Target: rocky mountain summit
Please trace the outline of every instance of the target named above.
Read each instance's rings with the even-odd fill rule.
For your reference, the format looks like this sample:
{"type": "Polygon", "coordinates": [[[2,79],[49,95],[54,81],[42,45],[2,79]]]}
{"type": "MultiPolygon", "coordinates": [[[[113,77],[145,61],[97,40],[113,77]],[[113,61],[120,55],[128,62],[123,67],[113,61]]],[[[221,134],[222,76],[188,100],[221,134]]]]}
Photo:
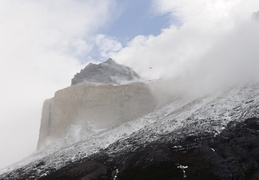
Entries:
{"type": "Polygon", "coordinates": [[[138,81],[139,77],[131,68],[118,64],[111,59],[97,65],[91,63],[72,79],[72,86],[63,89],[56,92],[53,98],[46,100],[43,105],[40,132],[37,150],[41,149],[61,139],[67,136],[66,141],[63,141],[62,146],[75,143],[89,136],[112,128],[126,122],[130,121],[147,114],[155,109],[156,105],[155,99],[148,85],[143,82],[138,81]]]}
{"type": "Polygon", "coordinates": [[[85,68],[80,71],[80,73],[77,73],[72,80],[71,84],[74,85],[78,83],[85,82],[93,83],[112,84],[119,84],[138,80],[140,78],[136,72],[135,72],[130,68],[126,66],[118,64],[112,59],[111,58],[106,61],[102,63],[98,64],[89,63],[85,68]]]}

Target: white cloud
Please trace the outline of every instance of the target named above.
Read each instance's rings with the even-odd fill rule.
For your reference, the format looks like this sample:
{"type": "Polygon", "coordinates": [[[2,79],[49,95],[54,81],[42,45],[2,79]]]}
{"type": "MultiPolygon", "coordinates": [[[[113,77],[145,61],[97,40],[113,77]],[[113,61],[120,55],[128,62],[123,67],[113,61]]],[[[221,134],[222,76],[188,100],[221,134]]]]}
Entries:
{"type": "MultiPolygon", "coordinates": [[[[132,67],[141,75],[147,79],[166,78],[177,79],[181,81],[182,91],[187,91],[197,93],[202,89],[207,92],[219,86],[223,86],[229,83],[240,81],[242,76],[243,82],[249,79],[256,74],[250,74],[252,68],[254,73],[258,63],[259,56],[256,47],[258,47],[258,23],[251,19],[252,13],[259,10],[259,1],[223,0],[199,0],[195,1],[181,0],[154,0],[157,6],[156,11],[162,13],[170,13],[180,18],[183,24],[179,27],[175,27],[173,24],[168,28],[163,30],[161,34],[157,36],[140,36],[136,37],[124,48],[112,57],[120,62],[132,67]]],[[[171,84],[176,83],[171,80],[171,84]]],[[[259,77],[259,73],[255,76],[259,77]]]]}
{"type": "Polygon", "coordinates": [[[122,49],[122,44],[118,41],[117,41],[115,37],[110,37],[103,34],[98,34],[95,40],[95,42],[100,51],[100,56],[105,59],[107,59],[115,53],[122,49]]]}
{"type": "Polygon", "coordinates": [[[0,75],[1,86],[0,95],[0,106],[1,110],[0,115],[0,168],[27,156],[35,150],[38,137],[41,112],[42,102],[47,98],[52,97],[55,91],[70,85],[70,80],[77,71],[83,66],[77,57],[81,58],[91,50],[91,46],[89,43],[93,37],[94,32],[108,21],[109,17],[109,10],[113,5],[113,1],[89,0],[59,0],[55,1],[51,0],[38,1],[30,0],[0,0],[0,68],[1,66],[0,75]]]}

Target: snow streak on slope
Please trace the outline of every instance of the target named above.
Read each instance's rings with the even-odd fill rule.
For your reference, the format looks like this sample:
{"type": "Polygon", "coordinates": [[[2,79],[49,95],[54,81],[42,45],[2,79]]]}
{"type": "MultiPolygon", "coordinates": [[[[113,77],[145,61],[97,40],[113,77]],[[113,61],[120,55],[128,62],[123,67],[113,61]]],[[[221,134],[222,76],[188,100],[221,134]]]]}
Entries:
{"type": "MultiPolygon", "coordinates": [[[[18,167],[24,166],[24,170],[35,171],[37,175],[42,176],[48,175],[49,168],[58,169],[72,162],[76,161],[108,147],[107,152],[110,154],[114,154],[130,150],[132,151],[140,145],[144,145],[154,141],[163,139],[167,141],[171,139],[180,139],[192,135],[209,132],[217,135],[220,131],[224,129],[227,123],[233,120],[241,121],[249,117],[259,117],[258,111],[257,110],[259,106],[259,85],[250,86],[235,88],[227,92],[220,95],[209,96],[189,102],[182,99],[179,99],[168,105],[143,117],[121,125],[108,131],[103,132],[92,136],[79,143],[60,149],[60,145],[64,139],[54,145],[47,148],[33,155],[28,159],[8,169],[2,170],[0,174],[18,167]],[[44,163],[39,170],[36,165],[43,161],[44,163]],[[170,136],[165,136],[170,133],[170,136]],[[116,145],[112,146],[115,142],[116,145]]],[[[4,177],[3,174],[0,178],[4,177]]]]}

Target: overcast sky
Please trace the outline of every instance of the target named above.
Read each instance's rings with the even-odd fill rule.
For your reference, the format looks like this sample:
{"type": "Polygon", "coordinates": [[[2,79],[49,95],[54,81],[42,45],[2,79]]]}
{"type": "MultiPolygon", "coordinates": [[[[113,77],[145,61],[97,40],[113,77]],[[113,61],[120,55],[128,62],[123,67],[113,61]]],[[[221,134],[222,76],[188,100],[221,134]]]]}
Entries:
{"type": "Polygon", "coordinates": [[[35,151],[38,138],[42,104],[45,99],[53,97],[55,91],[68,86],[73,75],[90,62],[101,62],[111,57],[120,63],[130,66],[146,79],[168,78],[172,79],[182,77],[184,86],[190,87],[195,91],[222,85],[242,79],[251,79],[259,77],[258,69],[259,51],[259,22],[252,17],[253,12],[259,11],[259,1],[253,0],[148,0],[67,0],[0,0],[0,76],[1,80],[0,107],[0,168],[20,160],[35,151]]]}

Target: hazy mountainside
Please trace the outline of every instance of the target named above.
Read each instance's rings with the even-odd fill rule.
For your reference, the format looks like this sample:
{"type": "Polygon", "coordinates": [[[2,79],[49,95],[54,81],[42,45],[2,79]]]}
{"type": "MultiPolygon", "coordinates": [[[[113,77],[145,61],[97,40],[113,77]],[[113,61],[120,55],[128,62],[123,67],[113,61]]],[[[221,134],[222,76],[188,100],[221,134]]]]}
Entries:
{"type": "Polygon", "coordinates": [[[0,179],[120,179],[231,179],[259,179],[258,141],[259,133],[259,114],[258,110],[259,104],[259,85],[247,85],[234,88],[224,93],[216,94],[193,100],[186,100],[179,98],[163,108],[154,111],[133,121],[127,122],[113,128],[90,136],[82,141],[66,147],[59,146],[67,139],[61,140],[34,154],[30,158],[2,171],[0,179]],[[252,117],[258,118],[248,119],[252,117]]]}
{"type": "Polygon", "coordinates": [[[92,63],[88,64],[85,68],[81,70],[81,72],[76,74],[72,80],[71,84],[73,85],[82,82],[94,83],[109,84],[118,84],[130,82],[135,81],[139,79],[139,77],[136,72],[135,72],[130,68],[126,66],[119,64],[117,64],[114,60],[110,59],[108,59],[108,60],[104,62],[97,65],[92,63]]]}
{"type": "Polygon", "coordinates": [[[153,111],[156,106],[156,101],[148,85],[143,82],[136,82],[139,80],[139,76],[132,70],[128,67],[118,64],[110,58],[108,61],[96,65],[91,63],[83,70],[72,79],[74,85],[58,91],[56,92],[54,97],[45,101],[43,106],[39,139],[37,149],[41,149],[53,143],[62,137],[67,136],[67,141],[63,143],[63,146],[80,141],[86,137],[117,126],[121,124],[135,119],[153,111]],[[125,83],[118,85],[121,81],[125,83]]]}

